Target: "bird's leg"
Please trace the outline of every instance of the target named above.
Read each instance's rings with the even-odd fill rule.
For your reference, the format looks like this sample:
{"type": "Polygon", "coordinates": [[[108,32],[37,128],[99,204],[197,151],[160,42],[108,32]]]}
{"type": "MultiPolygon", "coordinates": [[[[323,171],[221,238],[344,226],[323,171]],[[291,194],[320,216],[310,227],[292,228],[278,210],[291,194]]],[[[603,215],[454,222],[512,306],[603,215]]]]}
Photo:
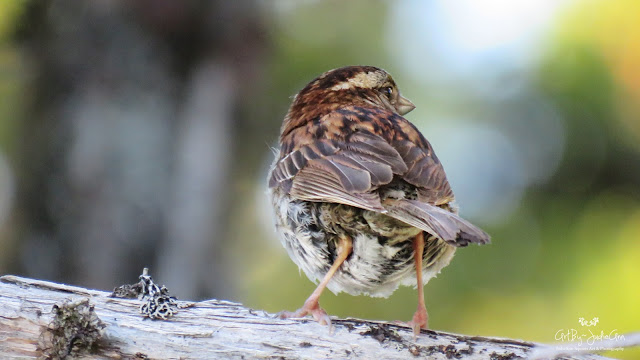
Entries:
{"type": "Polygon", "coordinates": [[[284,311],[279,313],[278,317],[283,319],[288,318],[298,318],[311,314],[316,321],[323,325],[327,325],[331,326],[331,320],[327,314],[319,305],[319,298],[334,274],[352,252],[352,242],[351,238],[344,236],[339,239],[337,245],[337,256],[329,270],[314,291],[305,302],[303,307],[294,312],[288,312],[284,311]]]}
{"type": "Polygon", "coordinates": [[[417,336],[422,328],[427,329],[428,327],[428,315],[425,304],[424,297],[422,275],[423,277],[422,267],[423,255],[425,243],[424,236],[424,232],[420,232],[415,238],[413,243],[414,251],[414,257],[416,269],[417,286],[418,294],[418,306],[413,318],[408,324],[413,327],[414,335],[417,336]]]}

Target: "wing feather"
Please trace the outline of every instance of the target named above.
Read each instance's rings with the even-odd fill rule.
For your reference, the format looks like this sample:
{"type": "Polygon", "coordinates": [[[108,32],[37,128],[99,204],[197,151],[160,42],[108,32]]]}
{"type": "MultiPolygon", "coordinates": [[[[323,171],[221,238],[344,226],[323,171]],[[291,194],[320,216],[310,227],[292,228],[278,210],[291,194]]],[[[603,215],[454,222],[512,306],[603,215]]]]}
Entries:
{"type": "Polygon", "coordinates": [[[403,160],[407,164],[408,170],[402,176],[403,180],[417,187],[420,201],[437,205],[447,203],[453,201],[454,197],[443,167],[433,152],[431,146],[425,139],[422,147],[414,142],[407,140],[398,140],[393,142],[394,149],[397,149],[403,160]]]}
{"type": "Polygon", "coordinates": [[[306,167],[298,173],[290,191],[290,195],[301,200],[330,202],[343,204],[374,211],[379,212],[387,212],[380,203],[380,199],[377,193],[350,193],[346,191],[342,185],[336,178],[335,174],[328,171],[322,168],[306,167]]]}
{"type": "Polygon", "coordinates": [[[296,198],[312,201],[325,201],[345,204],[379,212],[387,212],[380,203],[380,196],[374,191],[376,187],[390,183],[396,175],[405,172],[407,168],[399,153],[381,136],[363,131],[354,131],[348,139],[342,141],[322,139],[305,145],[285,156],[274,165],[269,182],[270,187],[280,186],[296,198]]]}
{"type": "Polygon", "coordinates": [[[348,142],[344,143],[344,147],[348,150],[362,157],[372,161],[390,166],[394,174],[404,174],[407,170],[407,165],[397,150],[393,147],[384,139],[378,135],[363,131],[357,131],[349,137],[348,142]]]}

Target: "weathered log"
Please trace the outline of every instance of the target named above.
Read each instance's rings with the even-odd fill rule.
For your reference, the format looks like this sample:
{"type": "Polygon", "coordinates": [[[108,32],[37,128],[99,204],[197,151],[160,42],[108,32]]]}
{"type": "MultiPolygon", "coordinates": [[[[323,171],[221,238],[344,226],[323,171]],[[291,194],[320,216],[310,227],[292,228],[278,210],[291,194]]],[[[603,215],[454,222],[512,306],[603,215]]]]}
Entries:
{"type": "MultiPolygon", "coordinates": [[[[420,358],[441,359],[526,359],[538,345],[520,340],[461,335],[436,331],[424,331],[415,339],[410,328],[392,323],[354,319],[335,319],[333,332],[311,320],[299,319],[282,320],[264,312],[250,309],[229,301],[211,300],[193,303],[178,301],[179,311],[167,320],[153,320],[143,317],[140,312],[141,300],[109,297],[110,293],[55,283],[12,276],[2,276],[0,280],[0,353],[2,359],[63,358],[106,359],[362,359],[403,359],[420,358]]],[[[597,355],[585,354],[565,358],[599,360],[606,359],[597,355]]]]}

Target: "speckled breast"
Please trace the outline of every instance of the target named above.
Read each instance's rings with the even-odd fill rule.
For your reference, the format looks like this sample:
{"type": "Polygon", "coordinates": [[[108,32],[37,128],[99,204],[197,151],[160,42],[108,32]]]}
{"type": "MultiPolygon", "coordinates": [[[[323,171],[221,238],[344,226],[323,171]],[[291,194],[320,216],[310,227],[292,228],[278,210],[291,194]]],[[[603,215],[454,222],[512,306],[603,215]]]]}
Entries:
{"type": "MultiPolygon", "coordinates": [[[[349,236],[353,242],[353,251],[333,277],[327,287],[334,293],[344,292],[354,295],[364,294],[383,297],[389,296],[399,285],[416,286],[416,278],[412,240],[421,230],[386,215],[341,204],[303,201],[289,197],[276,187],[269,190],[269,194],[275,213],[275,224],[280,239],[292,260],[299,266],[312,281],[317,282],[322,279],[331,266],[336,256],[336,242],[340,236],[349,236]]],[[[425,233],[425,247],[423,255],[423,278],[425,283],[449,263],[455,252],[455,247],[425,233]]]]}

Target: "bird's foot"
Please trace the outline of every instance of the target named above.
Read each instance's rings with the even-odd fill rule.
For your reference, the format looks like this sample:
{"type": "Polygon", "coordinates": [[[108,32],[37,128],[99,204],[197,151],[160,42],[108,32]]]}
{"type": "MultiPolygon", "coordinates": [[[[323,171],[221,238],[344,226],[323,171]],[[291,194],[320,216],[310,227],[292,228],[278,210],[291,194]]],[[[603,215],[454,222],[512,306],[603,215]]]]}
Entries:
{"type": "Polygon", "coordinates": [[[414,336],[414,340],[420,333],[421,329],[428,329],[428,314],[426,308],[420,306],[416,312],[415,312],[412,320],[406,324],[413,328],[414,336]]]}
{"type": "Polygon", "coordinates": [[[322,325],[328,325],[332,331],[331,320],[325,310],[320,307],[318,301],[311,301],[307,300],[303,306],[303,307],[293,312],[283,311],[277,314],[277,317],[281,319],[298,318],[302,318],[308,315],[312,315],[317,322],[322,325]]]}

